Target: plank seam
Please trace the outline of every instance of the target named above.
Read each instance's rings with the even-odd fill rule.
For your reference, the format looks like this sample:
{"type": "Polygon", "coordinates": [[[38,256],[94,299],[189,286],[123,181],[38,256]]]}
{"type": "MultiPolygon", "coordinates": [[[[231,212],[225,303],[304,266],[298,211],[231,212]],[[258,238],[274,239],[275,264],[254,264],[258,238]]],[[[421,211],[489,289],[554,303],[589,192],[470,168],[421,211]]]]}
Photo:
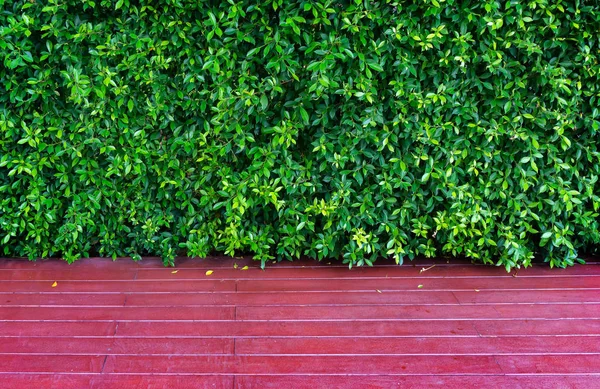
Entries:
{"type": "MultiPolygon", "coordinates": [[[[237,306],[242,308],[283,307],[350,307],[366,307],[379,306],[383,307],[387,306],[392,307],[448,307],[489,306],[520,306],[524,305],[529,306],[580,306],[600,305],[600,301],[596,302],[592,301],[588,302],[565,302],[559,301],[557,302],[511,302],[507,303],[499,302],[487,302],[475,303],[465,302],[457,304],[453,303],[437,303],[427,304],[419,302],[415,303],[342,303],[335,304],[323,303],[308,304],[293,303],[289,304],[281,303],[247,304],[240,304],[236,305],[228,304],[186,304],[174,305],[170,304],[156,305],[127,305],[127,308],[184,308],[188,307],[217,308],[231,308],[237,306]]],[[[95,305],[73,304],[0,304],[0,308],[106,308],[122,308],[123,304],[95,305]]]]}
{"type": "MultiPolygon", "coordinates": [[[[344,276],[341,272],[338,276],[310,277],[255,277],[247,276],[222,278],[228,280],[326,280],[349,279],[359,279],[361,280],[374,279],[449,279],[448,275],[418,275],[408,274],[402,275],[370,276],[344,276]]],[[[579,277],[598,278],[600,274],[583,274],[574,273],[570,274],[560,274],[556,275],[550,274],[532,274],[522,275],[518,277],[513,277],[509,275],[491,275],[487,274],[471,275],[450,275],[454,279],[479,279],[483,278],[502,279],[508,279],[517,278],[521,279],[534,278],[570,278],[579,277]]],[[[139,281],[176,280],[207,280],[199,276],[198,277],[182,278],[143,278],[139,281]]],[[[194,271],[198,269],[186,269],[189,271],[194,271]]],[[[117,281],[126,281],[124,280],[114,280],[117,281]]]]}
{"type": "MultiPolygon", "coordinates": [[[[132,357],[137,356],[164,357],[162,356],[173,357],[260,357],[278,358],[301,357],[442,357],[459,356],[463,357],[476,356],[483,356],[487,357],[504,356],[600,356],[600,352],[543,352],[539,353],[531,352],[516,352],[460,353],[451,352],[445,353],[342,353],[259,353],[183,353],[179,354],[167,353],[108,353],[107,356],[127,356],[132,357]]],[[[0,356],[97,356],[99,353],[87,352],[83,353],[59,352],[38,353],[26,352],[0,352],[0,356]]],[[[103,368],[106,361],[106,358],[103,363],[103,368]]]]}
{"type": "MultiPolygon", "coordinates": [[[[317,323],[324,322],[328,323],[369,322],[438,322],[453,321],[470,322],[493,321],[505,322],[510,321],[520,322],[533,321],[561,321],[561,322],[590,320],[599,321],[600,317],[556,317],[554,318],[536,317],[450,317],[448,318],[321,318],[313,319],[295,318],[273,319],[250,319],[238,320],[236,321],[242,323],[258,323],[281,322],[294,322],[317,323]]],[[[217,319],[118,319],[118,322],[129,323],[234,323],[236,320],[217,319]]],[[[109,323],[115,322],[115,319],[100,319],[96,320],[76,319],[1,319],[0,323],[109,323]]]]}
{"type": "Polygon", "coordinates": [[[364,373],[232,373],[226,372],[222,373],[216,372],[199,373],[177,372],[122,372],[108,373],[78,372],[59,372],[37,371],[15,372],[6,371],[0,372],[0,376],[5,375],[13,375],[17,374],[22,375],[64,375],[83,376],[87,375],[100,376],[198,376],[252,376],[260,377],[279,376],[283,377],[296,376],[304,376],[319,377],[324,376],[341,377],[409,377],[413,376],[424,377],[525,377],[529,376],[534,377],[600,377],[600,372],[580,373],[505,373],[442,373],[438,374],[434,373],[364,373]]]}
{"type": "MultiPolygon", "coordinates": [[[[183,290],[159,291],[67,291],[61,292],[29,291],[21,290],[23,291],[1,292],[3,294],[33,294],[56,295],[68,294],[75,295],[111,295],[126,294],[141,295],[156,294],[160,295],[179,294],[223,294],[232,293],[232,291],[208,290],[204,291],[200,290],[187,291],[183,290]]],[[[523,289],[500,289],[496,288],[482,289],[478,292],[471,288],[464,289],[378,289],[383,292],[390,293],[400,293],[404,294],[409,293],[446,292],[458,292],[463,293],[467,292],[474,293],[496,292],[543,292],[552,291],[559,292],[572,291],[595,292],[600,290],[600,288],[557,288],[523,289]]],[[[306,293],[310,294],[321,293],[325,294],[338,293],[361,293],[368,292],[373,293],[375,289],[352,289],[350,290],[292,290],[270,291],[237,291],[237,293],[244,294],[257,294],[274,295],[306,293]]]]}

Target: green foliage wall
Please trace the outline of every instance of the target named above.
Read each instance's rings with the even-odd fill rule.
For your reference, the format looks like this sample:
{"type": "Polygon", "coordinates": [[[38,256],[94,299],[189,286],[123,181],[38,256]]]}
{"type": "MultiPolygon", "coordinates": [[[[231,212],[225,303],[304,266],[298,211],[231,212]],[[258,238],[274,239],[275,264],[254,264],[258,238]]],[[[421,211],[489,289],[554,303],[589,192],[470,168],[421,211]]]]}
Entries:
{"type": "Polygon", "coordinates": [[[176,255],[204,256],[213,252],[250,253],[262,261],[307,255],[316,258],[342,257],[350,265],[370,264],[378,257],[393,256],[398,262],[416,256],[461,256],[509,267],[528,265],[535,255],[563,268],[598,245],[600,90],[600,4],[596,0],[467,1],[317,0],[209,1],[187,0],[52,0],[0,1],[0,255],[31,257],[61,256],[69,261],[88,255],[123,256],[160,255],[170,264],[176,255]]]}

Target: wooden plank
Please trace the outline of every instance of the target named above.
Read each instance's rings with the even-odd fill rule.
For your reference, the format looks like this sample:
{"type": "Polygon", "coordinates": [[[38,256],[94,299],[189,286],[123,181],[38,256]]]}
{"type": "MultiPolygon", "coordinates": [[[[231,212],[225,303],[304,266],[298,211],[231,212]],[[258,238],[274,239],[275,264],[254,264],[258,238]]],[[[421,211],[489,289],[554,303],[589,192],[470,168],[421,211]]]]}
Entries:
{"type": "Polygon", "coordinates": [[[40,355],[20,355],[16,354],[8,355],[0,355],[0,371],[16,373],[25,372],[84,372],[100,372],[105,359],[105,356],[74,356],[56,355],[51,357],[40,355]]]}
{"type": "Polygon", "coordinates": [[[487,337],[474,336],[470,337],[443,337],[385,338],[365,338],[357,337],[349,338],[333,337],[263,338],[240,338],[236,340],[236,351],[237,355],[252,354],[286,354],[291,355],[314,354],[330,354],[349,355],[372,354],[431,354],[438,355],[483,354],[487,355],[502,354],[537,354],[600,353],[600,336],[552,337],[527,336],[487,337]]]}
{"type": "Polygon", "coordinates": [[[424,305],[402,306],[365,306],[337,307],[321,306],[317,307],[311,306],[277,307],[237,307],[237,320],[263,320],[267,318],[271,320],[330,320],[341,319],[345,320],[356,319],[437,319],[450,318],[460,320],[475,318],[499,318],[500,316],[493,306],[482,306],[475,310],[470,306],[436,306],[424,305]]]}
{"type": "Polygon", "coordinates": [[[502,318],[591,318],[600,319],[600,304],[590,304],[584,305],[564,304],[562,305],[516,305],[504,306],[482,305],[475,309],[471,306],[425,305],[399,306],[343,306],[334,308],[325,306],[264,307],[237,307],[237,320],[258,320],[266,318],[273,320],[318,319],[443,319],[448,318],[465,320],[469,319],[502,318]]]}
{"type": "MultiPolygon", "coordinates": [[[[114,261],[108,258],[82,258],[71,264],[59,259],[48,259],[33,261],[18,259],[0,259],[0,268],[4,269],[19,270],[55,270],[53,269],[63,270],[73,268],[92,268],[99,269],[103,268],[114,269],[136,269],[142,266],[140,262],[135,262],[128,258],[118,259],[114,261]]],[[[146,265],[152,265],[156,267],[160,267],[160,261],[156,260],[147,260],[146,265]]]]}
{"type": "Polygon", "coordinates": [[[554,304],[550,305],[534,304],[527,305],[524,304],[520,305],[494,305],[494,309],[499,313],[500,317],[505,318],[565,318],[569,319],[574,318],[589,318],[600,319],[600,304],[554,304]]]}
{"type": "Polygon", "coordinates": [[[212,336],[265,337],[290,336],[295,337],[318,336],[370,336],[374,337],[425,336],[494,335],[600,335],[600,320],[594,319],[540,319],[514,320],[510,319],[490,320],[399,320],[388,321],[368,320],[355,321],[351,320],[341,321],[270,321],[266,318],[262,321],[196,322],[181,322],[176,325],[164,326],[150,322],[120,322],[118,332],[120,336],[212,336]]]}
{"type": "Polygon", "coordinates": [[[322,322],[316,321],[307,322],[295,321],[279,321],[275,322],[263,321],[230,321],[228,322],[181,322],[174,325],[162,325],[158,323],[146,322],[119,322],[118,336],[150,336],[154,337],[169,336],[194,336],[257,337],[286,336],[386,336],[443,335],[449,336],[462,335],[478,335],[470,321],[395,321],[391,322],[373,321],[326,321],[322,322]]]}
{"type": "MultiPolygon", "coordinates": [[[[548,373],[557,374],[572,373],[584,373],[588,374],[593,373],[600,374],[600,353],[593,355],[571,355],[567,357],[563,356],[548,355],[540,356],[524,356],[504,355],[496,356],[496,359],[503,372],[508,373],[529,374],[534,373],[541,374],[548,373]]],[[[600,375],[598,378],[600,383],[600,375]]]]}
{"type": "MultiPolygon", "coordinates": [[[[600,320],[592,319],[576,320],[543,319],[539,320],[445,320],[437,321],[423,320],[417,321],[405,320],[383,321],[372,320],[354,321],[208,321],[200,322],[180,322],[176,324],[165,325],[160,322],[118,322],[118,335],[124,337],[136,336],[147,337],[278,337],[285,336],[295,337],[318,336],[358,337],[365,336],[395,337],[404,336],[418,337],[431,336],[456,336],[481,334],[486,336],[531,335],[600,335],[600,320]]],[[[0,336],[112,336],[116,330],[114,322],[66,322],[0,322],[0,336]]]]}
{"type": "Polygon", "coordinates": [[[579,291],[505,291],[501,292],[484,290],[464,292],[438,291],[389,291],[385,292],[374,289],[370,291],[358,292],[330,292],[290,293],[248,292],[242,293],[166,293],[130,294],[127,301],[127,305],[139,305],[158,306],[173,305],[175,300],[179,305],[204,305],[223,304],[243,306],[315,305],[424,305],[447,304],[509,304],[582,303],[600,303],[600,292],[585,290],[579,291]]]}
{"type": "Polygon", "coordinates": [[[44,388],[77,389],[92,387],[91,381],[94,375],[72,374],[57,374],[13,373],[4,373],[0,372],[0,379],[2,383],[2,389],[44,388]]]}
{"type": "Polygon", "coordinates": [[[114,389],[149,388],[166,388],[189,389],[204,388],[229,389],[233,387],[233,376],[210,376],[206,375],[200,376],[195,375],[181,376],[170,375],[166,376],[135,375],[83,374],[43,374],[27,373],[23,374],[5,373],[0,373],[3,389],[44,388],[76,389],[89,388],[93,389],[108,388],[114,389]]]}
{"type": "Polygon", "coordinates": [[[68,320],[75,321],[79,320],[83,321],[104,320],[234,320],[234,307],[220,306],[204,306],[198,307],[188,308],[184,310],[165,307],[154,308],[152,307],[113,307],[109,309],[101,307],[4,307],[1,309],[2,315],[2,320],[68,320]]]}
{"type": "Polygon", "coordinates": [[[107,293],[97,292],[46,292],[39,294],[26,292],[8,293],[0,293],[0,306],[23,305],[113,305],[122,306],[127,298],[127,306],[150,306],[159,307],[163,306],[226,305],[253,306],[306,305],[413,305],[460,304],[470,305],[475,304],[493,305],[528,304],[557,304],[570,303],[574,304],[585,303],[596,304],[600,303],[600,292],[587,290],[545,291],[470,291],[466,292],[436,291],[389,291],[380,293],[375,290],[361,292],[331,292],[285,293],[254,292],[236,293],[221,292],[217,293],[203,292],[129,292],[125,293],[111,292],[107,293]]]}
{"type": "Polygon", "coordinates": [[[487,356],[438,356],[434,358],[423,356],[309,356],[174,356],[167,358],[156,356],[108,356],[104,371],[114,373],[135,373],[141,371],[151,373],[204,373],[245,374],[325,374],[329,373],[344,374],[392,374],[400,372],[408,374],[464,374],[476,371],[480,374],[498,374],[502,372],[493,357],[487,356]]]}
{"type": "Polygon", "coordinates": [[[49,337],[31,337],[21,336],[19,337],[5,337],[0,340],[0,354],[64,354],[73,355],[84,354],[104,355],[108,353],[113,343],[113,339],[100,337],[92,338],[49,337]]]}
{"type": "Polygon", "coordinates": [[[547,291],[512,291],[508,290],[502,291],[489,291],[481,290],[480,292],[472,291],[458,291],[452,292],[453,294],[461,304],[517,303],[558,303],[562,302],[595,303],[600,303],[600,291],[592,290],[569,290],[547,291]]]}
{"type": "MultiPolygon", "coordinates": [[[[401,266],[396,265],[392,258],[381,258],[377,260],[375,267],[355,267],[352,269],[371,269],[376,268],[409,269],[418,270],[434,266],[435,269],[461,268],[469,267],[476,269],[484,269],[506,273],[505,268],[475,263],[475,264],[468,260],[463,260],[456,258],[451,259],[431,258],[418,258],[411,261],[407,261],[401,266]]],[[[260,268],[260,261],[253,261],[251,257],[211,257],[203,259],[193,258],[186,258],[180,257],[175,259],[176,268],[181,269],[205,268],[209,266],[213,267],[232,268],[234,264],[241,266],[247,265],[251,268],[260,268]]],[[[348,265],[338,260],[330,260],[318,261],[305,258],[299,260],[289,261],[284,261],[275,263],[271,262],[266,262],[266,269],[285,268],[285,269],[332,268],[348,269],[348,265]]],[[[599,263],[598,261],[588,260],[589,265],[578,265],[562,269],[555,268],[551,270],[548,264],[534,264],[532,267],[513,270],[513,273],[521,274],[525,272],[540,270],[545,271],[549,271],[554,274],[566,274],[571,271],[578,271],[582,268],[591,267],[595,264],[599,263]]],[[[145,259],[137,264],[144,268],[161,268],[162,263],[157,259],[145,259]],[[149,261],[154,261],[155,266],[149,266],[149,261]]]]}
{"type": "Polygon", "coordinates": [[[317,280],[309,279],[293,279],[284,281],[263,279],[239,280],[238,285],[238,291],[246,292],[283,291],[329,291],[372,290],[377,289],[382,291],[427,289],[434,290],[500,290],[519,289],[523,290],[542,289],[596,289],[600,295],[600,277],[527,278],[517,277],[495,278],[444,278],[428,280],[402,279],[364,279],[360,280],[342,279],[317,280]]]}
{"type": "Polygon", "coordinates": [[[220,338],[147,338],[138,339],[134,338],[117,338],[109,351],[113,354],[163,354],[167,355],[190,354],[234,354],[234,339],[220,338]]]}
{"type": "Polygon", "coordinates": [[[170,292],[186,290],[211,292],[218,291],[235,291],[236,286],[236,282],[207,277],[206,280],[171,282],[166,281],[158,282],[114,281],[65,281],[57,282],[56,286],[52,287],[53,282],[45,281],[7,281],[0,284],[0,292],[69,292],[100,292],[104,293],[111,292],[170,292]]]}
{"type": "Polygon", "coordinates": [[[545,320],[514,320],[492,321],[472,321],[471,323],[476,330],[482,335],[548,335],[552,336],[565,335],[600,335],[600,320],[590,319],[577,320],[571,319],[564,320],[556,319],[547,319],[545,320]]]}
{"type": "MultiPolygon", "coordinates": [[[[428,268],[410,266],[392,267],[363,267],[357,268],[316,266],[304,267],[283,267],[279,264],[262,269],[253,263],[248,270],[242,270],[241,264],[236,268],[215,268],[215,275],[224,279],[268,280],[283,279],[289,280],[306,279],[344,279],[395,278],[409,279],[468,278],[499,278],[503,280],[510,278],[520,279],[537,278],[589,277],[594,278],[600,277],[600,266],[578,266],[566,269],[552,269],[537,266],[533,268],[524,269],[516,273],[509,274],[502,268],[495,267],[461,266],[438,266],[421,271],[428,268]],[[513,278],[513,274],[518,276],[513,278]]],[[[204,279],[206,269],[180,267],[174,268],[139,268],[137,276],[137,280],[185,280],[204,279]],[[177,273],[171,272],[177,269],[177,273]]]]}
{"type": "MultiPolygon", "coordinates": [[[[397,266],[391,261],[384,259],[380,259],[374,268],[364,267],[348,270],[347,266],[338,261],[324,262],[319,262],[311,260],[302,260],[291,262],[286,261],[275,264],[267,263],[266,273],[273,271],[283,274],[287,272],[289,278],[300,277],[306,271],[314,272],[317,276],[323,270],[325,275],[334,273],[333,278],[343,273],[356,271],[369,273],[374,269],[381,269],[385,274],[389,271],[394,272],[399,276],[421,275],[420,270],[436,265],[422,274],[429,276],[454,277],[463,275],[472,276],[507,276],[508,274],[503,268],[491,266],[473,264],[455,259],[449,262],[429,259],[421,259],[409,262],[402,266],[397,266]]],[[[159,258],[148,257],[139,262],[135,262],[128,258],[119,258],[115,261],[105,258],[97,258],[81,259],[69,265],[63,261],[54,259],[32,262],[21,260],[0,259],[0,269],[17,270],[35,270],[39,269],[48,270],[56,269],[60,270],[84,268],[105,269],[116,271],[123,269],[140,269],[140,276],[147,269],[169,274],[172,268],[165,268],[162,262],[159,258]]],[[[246,266],[261,272],[260,263],[249,258],[211,257],[206,259],[190,258],[176,258],[176,270],[193,269],[199,270],[206,269],[216,269],[233,270],[233,265],[237,264],[239,268],[246,266]]],[[[513,271],[518,277],[541,276],[558,277],[567,275],[600,275],[600,266],[594,265],[579,265],[563,269],[550,269],[545,263],[528,268],[513,271]]]]}
{"type": "Polygon", "coordinates": [[[105,280],[134,280],[138,269],[120,269],[102,268],[98,269],[93,267],[79,267],[81,268],[49,269],[32,269],[16,270],[0,269],[0,281],[48,281],[52,282],[66,280],[84,280],[88,281],[105,280]]]}
{"type": "Polygon", "coordinates": [[[83,336],[113,336],[116,330],[116,322],[90,322],[86,323],[76,322],[4,322],[0,322],[0,338],[6,336],[68,336],[72,337],[83,336]]]}
{"type": "Polygon", "coordinates": [[[97,306],[122,306],[125,304],[126,294],[79,294],[57,293],[6,293],[0,293],[0,307],[21,305],[28,306],[88,306],[92,305],[97,306]]]}
{"type": "MultiPolygon", "coordinates": [[[[80,259],[71,264],[67,264],[65,261],[57,259],[50,259],[31,261],[20,259],[0,259],[0,268],[7,269],[58,269],[73,268],[86,268],[125,269],[153,268],[164,269],[165,267],[161,259],[156,257],[145,257],[140,261],[136,262],[128,258],[117,258],[114,262],[111,258],[95,257],[80,259]]],[[[183,266],[204,268],[209,267],[213,268],[232,267],[234,263],[257,266],[257,262],[249,258],[236,258],[217,256],[203,259],[195,258],[176,258],[175,260],[178,265],[183,266]]],[[[310,262],[316,263],[314,260],[310,262]]]]}
{"type": "Polygon", "coordinates": [[[200,388],[229,389],[234,388],[234,377],[229,375],[192,375],[186,376],[170,374],[166,376],[146,375],[118,375],[102,374],[91,379],[91,388],[96,389],[102,389],[106,388],[115,389],[126,389],[137,388],[141,389],[150,388],[158,388],[169,389],[173,388],[180,389],[196,389],[200,388]]]}
{"type": "Polygon", "coordinates": [[[59,388],[63,389],[100,388],[122,389],[137,388],[179,388],[188,389],[203,387],[218,388],[271,388],[276,389],[287,387],[296,389],[331,388],[408,388],[455,388],[476,389],[484,387],[497,388],[537,389],[542,388],[594,388],[599,380],[597,376],[583,375],[567,376],[553,375],[521,376],[487,375],[406,375],[401,374],[380,376],[360,375],[239,375],[235,377],[235,387],[233,376],[220,375],[216,376],[204,375],[138,375],[132,374],[124,375],[104,374],[98,375],[46,374],[24,373],[26,374],[0,373],[3,389],[42,388],[59,388]]]}
{"type": "Polygon", "coordinates": [[[403,388],[456,388],[469,389],[492,388],[534,389],[547,388],[592,388],[597,386],[599,377],[580,375],[582,376],[523,376],[519,377],[498,375],[470,375],[466,376],[430,375],[407,376],[403,375],[371,376],[357,375],[353,376],[289,375],[284,376],[252,375],[236,376],[236,388],[241,389],[259,388],[272,389],[286,388],[303,389],[326,388],[368,388],[372,389],[403,388]]]}
{"type": "Polygon", "coordinates": [[[159,355],[198,354],[234,354],[234,340],[223,338],[129,338],[95,337],[76,338],[64,337],[3,337],[0,342],[0,353],[25,354],[41,354],[92,355],[122,354],[159,355]]]}
{"type": "Polygon", "coordinates": [[[130,294],[127,301],[127,305],[156,305],[160,306],[176,304],[183,306],[189,305],[222,304],[242,306],[296,305],[303,305],[378,304],[455,304],[459,303],[451,292],[406,293],[398,292],[378,293],[376,289],[369,292],[348,292],[342,293],[318,292],[302,294],[290,293],[181,293],[174,292],[167,294],[130,294]]]}

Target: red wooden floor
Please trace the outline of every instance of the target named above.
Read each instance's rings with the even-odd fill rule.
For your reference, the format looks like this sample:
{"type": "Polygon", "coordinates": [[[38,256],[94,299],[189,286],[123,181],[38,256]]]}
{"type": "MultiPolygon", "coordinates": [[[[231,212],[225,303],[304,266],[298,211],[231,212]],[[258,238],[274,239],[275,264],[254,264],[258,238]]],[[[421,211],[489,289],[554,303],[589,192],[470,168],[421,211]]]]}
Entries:
{"type": "Polygon", "coordinates": [[[0,260],[0,387],[5,388],[205,388],[424,388],[433,387],[456,388],[600,388],[600,265],[591,264],[557,271],[541,266],[508,275],[503,269],[463,264],[420,264],[399,267],[390,265],[356,269],[313,262],[273,265],[262,272],[255,263],[241,259],[179,260],[177,269],[165,268],[156,259],[136,263],[126,260],[91,259],[68,265],[57,261],[37,262],[0,260]]]}

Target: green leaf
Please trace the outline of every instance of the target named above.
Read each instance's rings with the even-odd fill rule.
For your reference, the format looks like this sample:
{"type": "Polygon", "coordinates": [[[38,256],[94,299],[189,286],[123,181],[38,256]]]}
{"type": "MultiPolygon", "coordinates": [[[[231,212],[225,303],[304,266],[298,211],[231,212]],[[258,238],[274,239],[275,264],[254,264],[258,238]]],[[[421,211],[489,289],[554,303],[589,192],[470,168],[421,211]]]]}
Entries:
{"type": "Polygon", "coordinates": [[[261,50],[261,47],[256,47],[252,49],[247,53],[247,57],[251,57],[257,53],[261,50]]]}
{"type": "Polygon", "coordinates": [[[384,69],[383,68],[380,64],[374,61],[370,61],[366,63],[368,64],[367,65],[374,70],[378,71],[379,72],[383,72],[384,69]]]}
{"type": "Polygon", "coordinates": [[[299,110],[304,124],[307,125],[309,124],[309,115],[307,111],[302,107],[299,107],[299,110]]]}
{"type": "Polygon", "coordinates": [[[261,107],[264,111],[268,106],[268,100],[265,94],[260,98],[261,107]]]}

